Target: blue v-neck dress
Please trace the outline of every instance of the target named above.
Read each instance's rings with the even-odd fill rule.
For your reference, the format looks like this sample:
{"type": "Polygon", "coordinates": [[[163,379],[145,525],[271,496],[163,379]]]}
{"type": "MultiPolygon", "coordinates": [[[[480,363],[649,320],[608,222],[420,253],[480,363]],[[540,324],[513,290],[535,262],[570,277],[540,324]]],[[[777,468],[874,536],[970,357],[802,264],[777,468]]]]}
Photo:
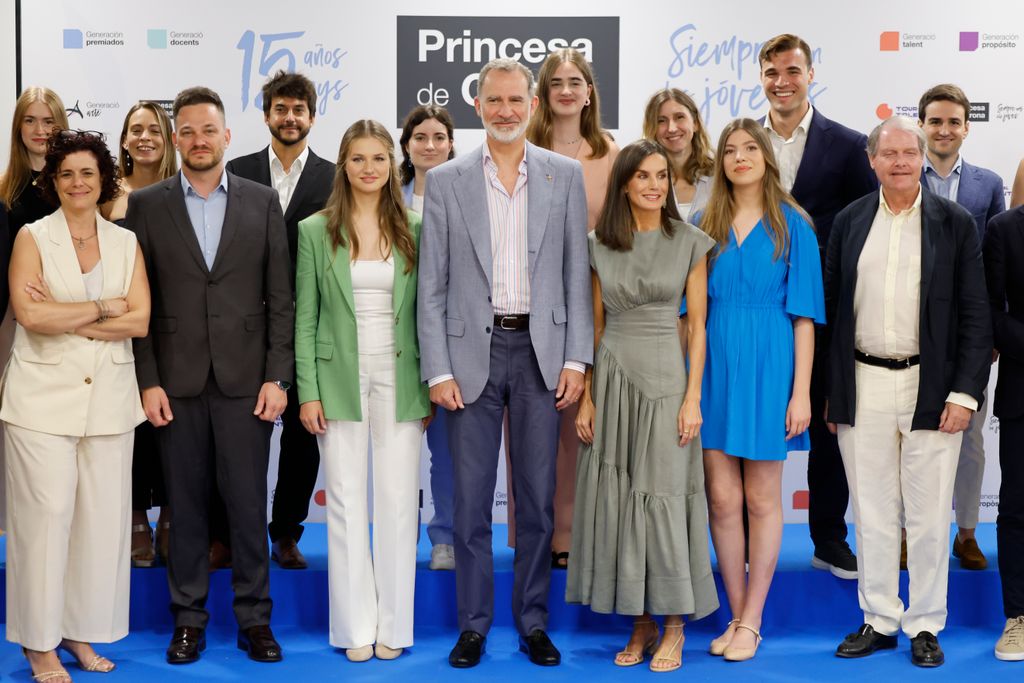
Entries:
{"type": "Polygon", "coordinates": [[[705,449],[723,450],[726,454],[753,460],[784,460],[790,450],[809,450],[808,432],[786,441],[785,417],[792,390],[794,370],[794,320],[800,316],[825,324],[823,284],[818,244],[814,230],[798,212],[786,205],[782,206],[790,236],[789,251],[774,259],[774,244],[766,226],[760,221],[739,245],[732,230],[728,244],[718,250],[711,260],[708,287],[707,355],[702,386],[702,442],[705,449]]]}

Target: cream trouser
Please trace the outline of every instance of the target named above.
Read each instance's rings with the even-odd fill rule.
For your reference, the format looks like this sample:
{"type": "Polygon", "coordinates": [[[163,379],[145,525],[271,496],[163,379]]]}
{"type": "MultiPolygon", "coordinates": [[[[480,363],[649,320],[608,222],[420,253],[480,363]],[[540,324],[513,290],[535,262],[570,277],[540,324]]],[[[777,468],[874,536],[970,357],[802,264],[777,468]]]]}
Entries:
{"type": "Polygon", "coordinates": [[[7,608],[7,639],[32,650],[50,651],[64,638],[90,642],[112,642],[128,635],[129,613],[131,500],[130,491],[134,431],[112,436],[74,437],[51,435],[5,424],[4,435],[6,462],[8,540],[6,586],[7,608]]]}
{"type": "Polygon", "coordinates": [[[962,435],[929,430],[910,431],[918,391],[919,367],[896,371],[856,363],[856,401],[855,426],[839,425],[838,439],[850,489],[856,524],[859,602],[864,614],[864,621],[881,634],[893,635],[901,628],[911,638],[923,630],[936,634],[945,626],[952,493],[962,435]],[[908,550],[909,604],[906,610],[898,594],[901,533],[901,509],[905,511],[908,550]]]}
{"type": "Polygon", "coordinates": [[[421,420],[396,422],[394,354],[359,355],[362,422],[328,420],[326,433],[317,437],[326,480],[330,611],[330,642],[333,647],[352,648],[378,643],[395,649],[413,645],[414,594],[418,519],[419,457],[423,430],[421,420]],[[367,493],[368,469],[368,445],[372,436],[373,528],[371,555],[367,493]]]}
{"type": "Polygon", "coordinates": [[[960,451],[954,486],[955,518],[958,527],[970,529],[976,528],[978,524],[981,491],[983,480],[985,461],[983,430],[986,422],[988,405],[988,390],[984,392],[986,400],[981,409],[972,416],[968,428],[963,434],[963,442],[960,451]]]}

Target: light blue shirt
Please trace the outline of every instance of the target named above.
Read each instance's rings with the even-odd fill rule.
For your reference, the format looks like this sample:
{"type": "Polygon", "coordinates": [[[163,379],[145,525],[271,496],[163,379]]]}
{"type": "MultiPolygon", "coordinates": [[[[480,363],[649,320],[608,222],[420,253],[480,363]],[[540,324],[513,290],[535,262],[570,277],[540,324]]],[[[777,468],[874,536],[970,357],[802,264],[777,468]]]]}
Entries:
{"type": "Polygon", "coordinates": [[[951,201],[956,201],[958,193],[962,162],[962,156],[959,155],[955,164],[948,177],[944,178],[938,173],[932,165],[927,155],[925,155],[924,166],[924,174],[928,184],[928,188],[934,193],[951,201]]]}
{"type": "Polygon", "coordinates": [[[205,198],[198,194],[186,177],[184,173],[180,173],[181,182],[187,211],[207,267],[212,270],[221,238],[227,203],[227,173],[223,170],[218,186],[205,198]]]}

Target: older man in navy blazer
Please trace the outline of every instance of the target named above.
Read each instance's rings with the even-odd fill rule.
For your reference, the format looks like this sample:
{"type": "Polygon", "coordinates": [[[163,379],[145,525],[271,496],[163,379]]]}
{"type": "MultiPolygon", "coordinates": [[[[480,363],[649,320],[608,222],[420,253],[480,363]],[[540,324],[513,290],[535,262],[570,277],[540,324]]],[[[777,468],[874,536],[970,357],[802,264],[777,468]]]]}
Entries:
{"type": "Polygon", "coordinates": [[[586,235],[586,206],[581,164],[525,142],[525,130],[536,103],[533,74],[516,61],[498,58],[482,68],[475,105],[487,134],[483,147],[431,170],[427,177],[420,247],[418,317],[422,378],[429,383],[431,401],[446,408],[454,469],[454,539],[460,639],[448,658],[454,668],[478,664],[493,617],[493,570],[490,523],[503,414],[508,407],[517,530],[512,605],[521,648],[538,665],[558,665],[561,656],[546,634],[556,447],[560,410],[578,399],[583,389],[583,372],[593,357],[593,318],[586,235]]]}
{"type": "MultiPolygon", "coordinates": [[[[970,103],[963,91],[954,84],[939,84],[922,94],[918,108],[918,120],[926,135],[927,145],[922,181],[934,193],[957,203],[971,213],[977,227],[979,242],[983,239],[987,223],[991,218],[1005,210],[1005,198],[1002,179],[992,171],[971,165],[964,161],[960,150],[969,130],[970,103]]],[[[958,529],[953,545],[953,555],[958,558],[963,568],[978,570],[987,568],[987,561],[974,538],[979,516],[980,497],[985,461],[983,434],[985,411],[980,409],[973,416],[963,439],[956,476],[954,491],[955,517],[958,529]]]]}
{"type": "MultiPolygon", "coordinates": [[[[791,34],[782,34],[765,41],[759,55],[763,90],[771,107],[763,121],[773,145],[783,185],[812,218],[823,256],[835,216],[847,205],[878,187],[877,180],[869,165],[865,151],[867,139],[864,135],[827,118],[808,102],[808,89],[814,77],[811,48],[803,39],[791,34]]],[[[846,542],[847,530],[845,515],[849,499],[849,492],[836,438],[828,430],[824,422],[825,395],[824,370],[828,353],[826,333],[820,329],[816,343],[811,385],[812,419],[810,426],[811,450],[808,461],[809,529],[815,548],[811,563],[841,578],[856,579],[857,561],[846,542]]]]}

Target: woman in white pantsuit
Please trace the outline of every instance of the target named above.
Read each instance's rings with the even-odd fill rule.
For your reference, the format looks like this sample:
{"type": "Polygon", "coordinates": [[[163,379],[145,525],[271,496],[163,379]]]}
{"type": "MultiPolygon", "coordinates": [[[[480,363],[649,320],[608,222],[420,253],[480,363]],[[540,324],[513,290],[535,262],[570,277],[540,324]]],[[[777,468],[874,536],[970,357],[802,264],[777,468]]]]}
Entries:
{"type": "Polygon", "coordinates": [[[51,136],[40,180],[43,192],[59,202],[61,209],[18,232],[9,273],[11,300],[17,322],[12,355],[5,370],[0,417],[5,423],[8,537],[7,548],[7,639],[22,645],[36,681],[59,683],[71,681],[55,650],[66,649],[86,671],[111,671],[115,664],[96,654],[89,642],[111,642],[127,635],[129,610],[130,482],[134,428],[144,419],[135,374],[131,338],[146,335],[151,304],[143,260],[134,235],[101,218],[96,207],[118,193],[116,167],[100,135],[62,130],[51,136]]]}
{"type": "Polygon", "coordinates": [[[324,210],[300,223],[296,283],[296,373],[302,423],[318,440],[326,477],[331,645],[346,649],[349,660],[392,659],[412,644],[420,449],[423,430],[431,412],[427,389],[420,381],[416,332],[416,247],[421,219],[403,208],[391,136],[380,122],[359,120],[342,137],[333,190],[324,210]],[[367,496],[368,446],[373,441],[373,533],[371,553],[367,496]]]}

